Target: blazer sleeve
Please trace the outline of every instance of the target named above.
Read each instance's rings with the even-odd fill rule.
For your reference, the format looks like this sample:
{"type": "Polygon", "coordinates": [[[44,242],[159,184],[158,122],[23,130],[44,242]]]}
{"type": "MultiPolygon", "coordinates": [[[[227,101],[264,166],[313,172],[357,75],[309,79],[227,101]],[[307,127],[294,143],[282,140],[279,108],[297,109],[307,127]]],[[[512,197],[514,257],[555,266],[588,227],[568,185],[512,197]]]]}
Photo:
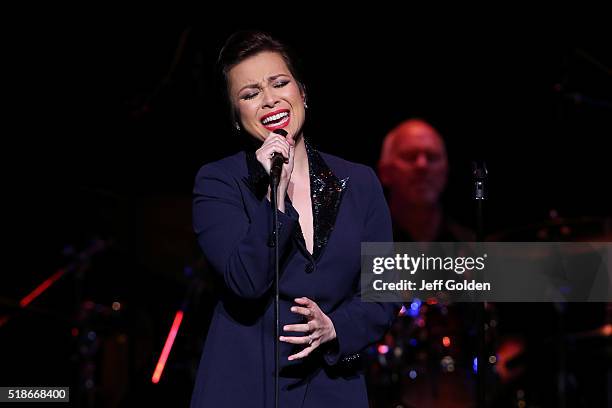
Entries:
{"type": "MultiPolygon", "coordinates": [[[[273,283],[274,275],[274,249],[272,245],[272,211],[270,201],[265,197],[257,204],[254,212],[247,214],[239,185],[240,181],[217,164],[213,163],[202,167],[196,177],[193,193],[193,225],[200,247],[215,272],[221,275],[226,287],[234,294],[242,298],[255,299],[263,296],[273,283]]],[[[279,253],[283,253],[298,222],[298,212],[287,202],[286,213],[278,211],[279,233],[279,253]]]]}
{"type": "MultiPolygon", "coordinates": [[[[401,307],[402,303],[372,302],[362,302],[359,290],[351,298],[329,314],[334,325],[337,337],[328,347],[328,349],[324,354],[324,358],[329,365],[334,365],[341,361],[353,359],[355,355],[369,345],[381,339],[392,324],[401,307]]],[[[369,168],[370,184],[369,203],[365,223],[363,242],[393,242],[390,213],[379,181],[373,170],[369,168]]]]}

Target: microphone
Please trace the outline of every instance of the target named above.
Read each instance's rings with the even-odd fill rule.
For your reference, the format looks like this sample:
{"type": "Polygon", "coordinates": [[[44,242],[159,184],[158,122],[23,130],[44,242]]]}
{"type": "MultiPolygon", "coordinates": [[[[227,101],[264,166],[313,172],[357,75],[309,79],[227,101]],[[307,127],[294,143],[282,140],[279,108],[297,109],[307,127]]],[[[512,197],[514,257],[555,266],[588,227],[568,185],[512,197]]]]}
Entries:
{"type": "MultiPolygon", "coordinates": [[[[280,181],[280,177],[282,169],[285,159],[281,153],[275,152],[272,157],[272,163],[270,173],[270,179],[272,184],[278,185],[280,181]]],[[[286,137],[288,133],[283,129],[275,129],[273,132],[282,136],[286,137]]]]}

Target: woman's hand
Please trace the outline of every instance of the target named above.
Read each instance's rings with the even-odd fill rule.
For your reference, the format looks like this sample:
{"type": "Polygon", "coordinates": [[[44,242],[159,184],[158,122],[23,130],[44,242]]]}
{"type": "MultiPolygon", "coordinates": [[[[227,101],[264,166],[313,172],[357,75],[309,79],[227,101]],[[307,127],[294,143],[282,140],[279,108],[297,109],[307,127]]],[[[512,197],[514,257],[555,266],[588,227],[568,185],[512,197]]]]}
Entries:
{"type": "Polygon", "coordinates": [[[279,187],[283,185],[287,186],[289,182],[293,169],[294,159],[294,142],[292,137],[285,137],[275,133],[270,133],[261,146],[256,152],[256,158],[262,165],[267,173],[270,173],[272,161],[272,155],[275,153],[281,153],[285,159],[285,162],[282,169],[279,187]]]}
{"type": "Polygon", "coordinates": [[[333,323],[329,317],[324,313],[321,310],[315,302],[305,297],[294,299],[299,306],[293,306],[291,309],[292,312],[303,315],[306,319],[308,323],[288,325],[284,326],[283,330],[290,332],[302,332],[308,334],[305,336],[298,336],[294,337],[280,336],[279,340],[293,344],[308,346],[300,352],[288,357],[288,360],[300,359],[305,357],[322,344],[337,338],[333,323]]]}
{"type": "MultiPolygon", "coordinates": [[[[282,167],[280,182],[279,182],[277,198],[278,208],[281,212],[285,212],[285,206],[284,199],[289,183],[293,169],[294,163],[294,142],[292,137],[285,137],[271,132],[260,148],[256,152],[256,158],[262,165],[267,173],[270,173],[272,162],[272,157],[274,153],[281,153],[285,158],[285,162],[282,167]]],[[[270,188],[268,188],[267,197],[270,201],[270,188]]]]}

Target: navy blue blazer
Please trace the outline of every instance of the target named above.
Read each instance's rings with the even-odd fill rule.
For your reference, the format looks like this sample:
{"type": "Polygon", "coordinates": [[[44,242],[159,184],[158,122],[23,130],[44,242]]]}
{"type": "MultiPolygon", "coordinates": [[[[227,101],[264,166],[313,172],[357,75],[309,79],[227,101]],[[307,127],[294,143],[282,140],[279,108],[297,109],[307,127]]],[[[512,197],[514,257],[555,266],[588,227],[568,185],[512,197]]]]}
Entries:
{"type": "MultiPolygon", "coordinates": [[[[305,359],[288,361],[287,357],[304,347],[281,342],[280,407],[368,407],[364,377],[355,361],[360,351],[383,336],[398,312],[400,304],[362,302],[359,294],[361,241],[392,242],[392,230],[389,212],[379,181],[371,168],[316,151],[307,144],[314,229],[314,247],[311,255],[306,248],[298,220],[298,214],[287,197],[285,214],[279,211],[279,250],[281,255],[280,298],[281,335],[299,335],[282,331],[283,325],[303,322],[301,316],[290,312],[295,298],[305,296],[315,301],[334,323],[337,339],[322,345],[305,359]]],[[[273,249],[271,245],[272,211],[266,196],[268,177],[252,151],[240,153],[203,166],[197,174],[194,190],[193,223],[200,247],[223,287],[223,292],[215,309],[203,351],[190,407],[272,407],[274,395],[273,249]]]]}

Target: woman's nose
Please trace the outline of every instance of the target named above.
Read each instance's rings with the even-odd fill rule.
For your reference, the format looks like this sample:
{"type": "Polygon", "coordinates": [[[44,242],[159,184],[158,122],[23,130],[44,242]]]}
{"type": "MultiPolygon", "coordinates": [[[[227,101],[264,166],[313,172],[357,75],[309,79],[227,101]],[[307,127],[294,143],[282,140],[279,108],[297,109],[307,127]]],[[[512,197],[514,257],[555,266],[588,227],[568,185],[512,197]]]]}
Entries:
{"type": "Polygon", "coordinates": [[[267,87],[263,89],[263,100],[264,106],[270,107],[274,107],[277,103],[278,99],[274,91],[274,90],[269,87],[267,87]]]}

